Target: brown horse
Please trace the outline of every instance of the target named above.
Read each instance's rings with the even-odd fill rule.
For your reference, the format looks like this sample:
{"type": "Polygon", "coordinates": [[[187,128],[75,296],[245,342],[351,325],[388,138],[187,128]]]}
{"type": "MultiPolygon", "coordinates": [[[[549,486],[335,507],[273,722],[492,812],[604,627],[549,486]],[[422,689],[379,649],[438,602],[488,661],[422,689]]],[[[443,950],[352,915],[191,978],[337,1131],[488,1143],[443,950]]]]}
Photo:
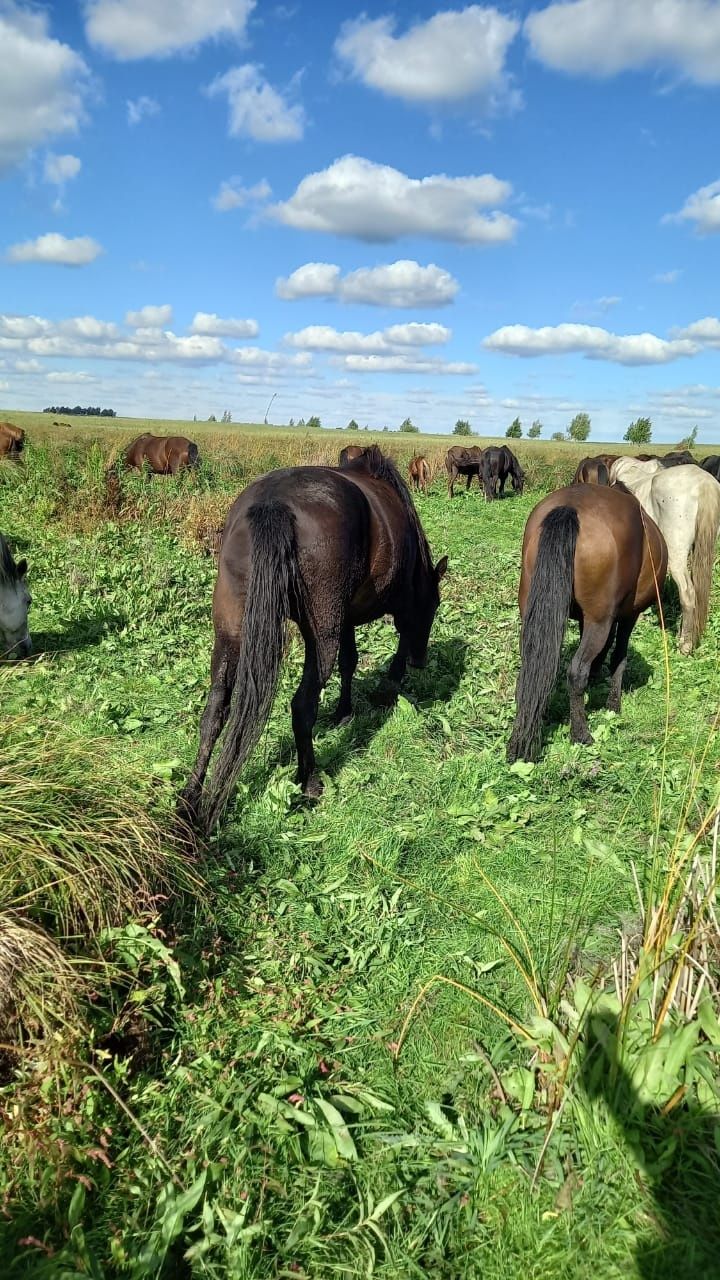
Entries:
{"type": "Polygon", "coordinates": [[[610,485],[609,472],[612,462],[616,460],[617,455],[602,454],[595,456],[588,456],[581,461],[577,468],[571,484],[593,484],[610,485]]]}
{"type": "Polygon", "coordinates": [[[0,422],[0,457],[11,457],[17,460],[22,452],[25,442],[25,431],[8,422],[0,422]]]}
{"type": "Polygon", "coordinates": [[[125,468],[141,469],[146,461],[152,473],[166,475],[176,475],[180,469],[197,467],[200,461],[197,445],[185,437],[179,436],[155,436],[150,433],[144,433],[132,442],[126,449],[123,456],[125,468]]]}
{"type": "Polygon", "coordinates": [[[615,488],[576,485],[553,492],[534,508],[525,527],[519,600],[522,622],[521,665],[516,688],[516,716],[507,751],[508,761],[534,758],[545,711],[557,676],[567,618],[572,617],[580,623],[581,640],[569,667],[571,741],[587,744],[592,742],[584,707],[584,695],[590,675],[598,672],[614,641],[608,708],[618,713],[630,635],[641,612],[658,599],[667,572],[667,548],[661,531],[632,495],[615,488]]]}
{"type": "Polygon", "coordinates": [[[460,474],[466,476],[466,491],[470,489],[473,476],[478,478],[478,487],[482,487],[482,468],[483,450],[477,446],[468,447],[457,445],[450,447],[446,455],[445,464],[448,475],[448,494],[451,499],[454,495],[454,484],[460,474]]]}
{"type": "Polygon", "coordinates": [[[421,490],[427,496],[431,480],[431,473],[429,464],[424,456],[413,457],[408,466],[408,473],[413,490],[417,492],[421,490]]]}
{"type": "Polygon", "coordinates": [[[356,445],[349,445],[340,450],[338,466],[344,468],[349,462],[353,461],[362,456],[365,450],[362,446],[356,445]]]}
{"type": "Polygon", "coordinates": [[[9,546],[4,536],[0,532],[0,658],[26,656],[33,650],[28,629],[28,613],[32,600],[26,581],[27,563],[25,558],[16,564],[9,546]]]}
{"type": "Polygon", "coordinates": [[[374,444],[344,469],[300,466],[271,472],[246,488],[233,504],[225,524],[213,604],[215,639],[212,660],[212,688],[201,720],[199,753],[179,803],[183,812],[208,830],[222,816],[244,761],[261,734],[271,708],[283,653],[285,620],[296,621],[306,645],[302,680],[292,700],[292,722],[298,756],[298,780],[307,796],[318,797],[323,789],[316,769],[312,738],[321,691],[328,681],[339,652],[341,687],[335,722],[342,723],[352,715],[351,685],[358,658],[354,628],[390,613],[400,636],[398,648],[389,668],[389,678],[398,685],[408,664],[423,667],[447,557],[433,567],[429,547],[410,494],[393,463],[374,444]],[[208,787],[203,789],[211,753],[224,726],[225,734],[208,787]]]}

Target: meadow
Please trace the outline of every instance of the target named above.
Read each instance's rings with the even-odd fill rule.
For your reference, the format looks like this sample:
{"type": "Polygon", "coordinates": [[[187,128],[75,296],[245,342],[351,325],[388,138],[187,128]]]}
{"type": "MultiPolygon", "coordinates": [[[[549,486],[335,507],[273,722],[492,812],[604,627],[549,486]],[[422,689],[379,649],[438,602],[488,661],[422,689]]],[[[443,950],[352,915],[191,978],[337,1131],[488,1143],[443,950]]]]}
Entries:
{"type": "MultiPolygon", "coordinates": [[[[689,660],[675,652],[676,601],[666,593],[667,632],[650,612],[633,633],[621,716],[603,710],[606,680],[590,691],[592,748],[569,744],[566,689],[559,681],[539,763],[505,765],[518,661],[517,583],[523,523],[543,492],[569,480],[586,447],[519,441],[526,493],[486,505],[475,486],[448,502],[443,472],[417,504],[434,554],[451,558],[425,670],[411,672],[395,705],[384,705],[382,672],[394,650],[394,630],[381,622],[359,631],[355,719],[331,728],[338,678],[325,691],[315,740],[326,793],[313,805],[298,796],[288,706],[301,672],[302,646],[291,633],[273,712],[222,832],[194,849],[174,820],[174,797],[192,762],[210,669],[210,604],[219,531],[233,495],[270,466],[334,461],[341,445],[369,435],[189,424],[204,461],[194,477],[123,476],[120,503],[108,504],[104,467],[141,423],[78,420],[58,433],[45,415],[16,415],[30,437],[23,462],[0,469],[0,525],[31,563],[33,659],[1,669],[0,782],[0,976],[12,975],[13,998],[0,1001],[0,1206],[0,1254],[9,1277],[267,1277],[608,1278],[720,1275],[718,949],[714,908],[720,742],[717,738],[720,574],[703,643],[689,660]],[[24,934],[13,959],[1,935],[24,934]]],[[[391,434],[374,437],[405,466],[415,449],[439,464],[449,438],[391,434]]]]}

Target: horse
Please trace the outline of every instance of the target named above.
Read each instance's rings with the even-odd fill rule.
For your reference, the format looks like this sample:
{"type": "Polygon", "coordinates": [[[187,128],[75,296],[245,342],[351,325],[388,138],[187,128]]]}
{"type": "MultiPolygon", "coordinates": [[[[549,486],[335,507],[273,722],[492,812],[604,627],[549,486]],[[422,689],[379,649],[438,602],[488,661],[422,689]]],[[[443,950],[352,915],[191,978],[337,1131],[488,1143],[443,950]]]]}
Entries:
{"type": "Polygon", "coordinates": [[[619,712],[629,639],[640,613],[658,598],[667,570],[667,548],[661,532],[633,496],[620,490],[580,484],[557,490],[541,501],[529,515],[524,534],[519,600],[522,621],[521,666],[516,685],[516,716],[507,750],[508,761],[534,758],[544,715],[557,677],[567,617],[579,620],[581,639],[569,667],[571,741],[592,744],[584,706],[584,694],[591,674],[597,674],[613,644],[608,709],[619,712]]]}
{"type": "Polygon", "coordinates": [[[4,536],[0,532],[0,646],[0,656],[28,656],[32,651],[32,644],[28,629],[28,613],[32,600],[26,581],[27,563],[25,558],[16,564],[9,546],[4,536]]]}
{"type": "Polygon", "coordinates": [[[481,487],[481,478],[483,451],[478,445],[468,447],[456,445],[450,447],[446,455],[445,464],[448,475],[448,494],[451,499],[454,495],[454,484],[460,474],[466,476],[466,491],[470,489],[473,476],[477,476],[478,482],[478,487],[481,487]]]}
{"type": "Polygon", "coordinates": [[[320,797],[323,789],[316,768],[312,737],[321,691],[329,679],[339,652],[341,687],[335,721],[341,725],[352,716],[351,686],[358,659],[354,628],[390,613],[400,636],[397,651],[389,666],[389,679],[398,687],[408,665],[424,667],[431,628],[439,602],[439,584],[447,568],[447,556],[433,566],[429,545],[408,489],[392,461],[374,444],[344,468],[299,466],[271,472],[248,486],[234,502],[225,524],[213,601],[214,633],[211,690],[201,719],[199,748],[192,772],[178,802],[181,813],[205,830],[211,829],[225,810],[243,763],[258,740],[271,709],[283,653],[284,625],[288,618],[298,624],[305,646],[303,675],[290,707],[298,760],[297,779],[306,797],[320,797]],[[208,787],[204,786],[210,758],[223,726],[225,733],[208,787]]]}
{"type": "Polygon", "coordinates": [[[720,455],[709,455],[703,459],[700,465],[706,472],[715,477],[716,480],[720,481],[720,455]]]}
{"type": "Polygon", "coordinates": [[[25,444],[25,431],[8,422],[0,422],[0,457],[11,457],[18,461],[25,444]]]}
{"type": "Polygon", "coordinates": [[[609,468],[618,455],[598,455],[585,457],[579,464],[577,468],[571,484],[575,485],[580,483],[609,485],[609,468]]]}
{"type": "Polygon", "coordinates": [[[200,460],[197,444],[181,436],[155,436],[150,433],[143,433],[125,449],[123,457],[124,466],[129,469],[141,469],[146,461],[153,474],[176,475],[182,468],[196,468],[200,460]]]}
{"type": "Polygon", "coordinates": [[[646,454],[636,455],[636,460],[644,462],[653,461],[658,461],[665,468],[683,465],[697,465],[694,456],[687,450],[675,450],[663,455],[646,454]]]}
{"type": "Polygon", "coordinates": [[[611,466],[610,483],[621,482],[636,498],[662,531],[668,547],[669,571],[676,583],[682,608],[682,621],[678,642],[680,653],[691,653],[704,632],[708,615],[717,534],[720,527],[720,485],[710,474],[694,464],[664,469],[658,460],[643,462],[630,458],[620,458],[611,466]]]}
{"type": "Polygon", "coordinates": [[[524,483],[524,473],[517,458],[507,446],[493,447],[484,449],[483,458],[482,475],[486,501],[494,500],[498,496],[503,497],[505,483],[509,475],[512,481],[513,490],[522,494],[524,483]]]}
{"type": "Polygon", "coordinates": [[[431,479],[431,473],[429,464],[424,456],[413,457],[408,466],[408,473],[412,487],[416,492],[420,490],[427,496],[431,479]]]}
{"type": "Polygon", "coordinates": [[[340,451],[338,464],[340,468],[344,468],[348,463],[355,460],[363,455],[364,451],[363,447],[358,445],[348,445],[341,449],[340,451]]]}

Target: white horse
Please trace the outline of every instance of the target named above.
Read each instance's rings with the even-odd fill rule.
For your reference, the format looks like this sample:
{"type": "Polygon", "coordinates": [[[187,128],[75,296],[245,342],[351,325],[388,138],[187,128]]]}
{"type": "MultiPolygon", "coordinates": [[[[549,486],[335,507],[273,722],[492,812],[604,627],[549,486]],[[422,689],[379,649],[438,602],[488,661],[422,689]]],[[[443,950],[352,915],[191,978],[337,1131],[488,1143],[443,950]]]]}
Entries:
{"type": "Polygon", "coordinates": [[[624,457],[613,462],[610,471],[611,484],[619,480],[635,496],[663,533],[668,547],[668,568],[677,585],[682,609],[682,622],[678,643],[679,651],[686,654],[693,650],[703,633],[707,622],[717,535],[720,527],[720,482],[696,465],[682,465],[666,469],[656,460],[644,462],[624,457]]]}
{"type": "Polygon", "coordinates": [[[26,583],[27,563],[24,559],[16,564],[5,538],[0,533],[0,658],[11,656],[26,656],[33,650],[28,629],[28,612],[32,599],[26,583]]]}

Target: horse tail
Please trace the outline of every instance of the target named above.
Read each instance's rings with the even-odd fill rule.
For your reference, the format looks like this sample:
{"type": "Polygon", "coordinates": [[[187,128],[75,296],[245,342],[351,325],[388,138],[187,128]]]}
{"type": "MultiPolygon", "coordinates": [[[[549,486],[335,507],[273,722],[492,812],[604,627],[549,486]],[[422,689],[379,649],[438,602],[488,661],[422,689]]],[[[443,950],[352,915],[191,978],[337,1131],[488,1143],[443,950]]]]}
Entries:
{"type": "Polygon", "coordinates": [[[198,447],[196,443],[190,442],[188,446],[188,466],[193,467],[197,467],[200,461],[198,447]]]}
{"type": "Polygon", "coordinates": [[[695,594],[695,608],[693,621],[692,640],[693,647],[697,644],[705,629],[708,617],[718,528],[720,524],[720,487],[716,483],[713,487],[707,486],[707,494],[701,491],[696,520],[694,544],[689,559],[689,572],[695,594]]]}
{"type": "Polygon", "coordinates": [[[579,528],[578,514],[573,507],[561,506],[551,511],[542,522],[536,562],[522,625],[521,648],[521,666],[516,685],[516,717],[507,751],[508,761],[532,758],[540,732],[543,718],[557,677],[563,640],[573,595],[574,557],[579,528]]]}
{"type": "Polygon", "coordinates": [[[271,710],[283,654],[285,621],[290,615],[292,603],[300,595],[295,520],[289,508],[278,500],[251,505],[247,513],[252,552],[245,610],[231,704],[221,746],[202,805],[203,826],[209,831],[223,814],[245,760],[259,739],[271,710]]]}

